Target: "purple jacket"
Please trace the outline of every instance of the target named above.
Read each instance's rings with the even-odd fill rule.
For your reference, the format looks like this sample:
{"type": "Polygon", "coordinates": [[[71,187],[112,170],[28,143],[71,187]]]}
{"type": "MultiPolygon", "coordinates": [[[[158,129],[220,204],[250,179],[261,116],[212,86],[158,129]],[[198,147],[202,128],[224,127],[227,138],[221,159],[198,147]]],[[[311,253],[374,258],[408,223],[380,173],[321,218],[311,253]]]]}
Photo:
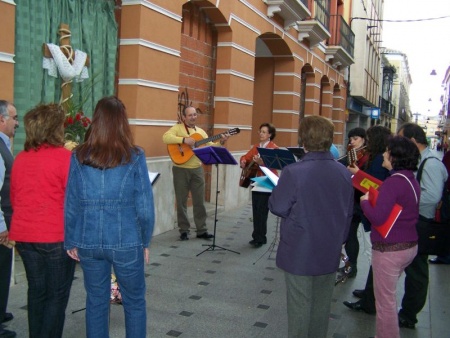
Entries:
{"type": "Polygon", "coordinates": [[[379,188],[379,193],[376,205],[372,207],[369,201],[362,201],[361,206],[365,215],[372,224],[371,239],[372,243],[376,242],[395,243],[408,242],[417,241],[418,237],[416,229],[416,225],[419,215],[418,201],[420,201],[420,187],[412,171],[408,170],[403,170],[399,171],[391,171],[391,176],[387,178],[379,188]],[[388,217],[395,203],[399,204],[403,209],[388,235],[385,239],[373,228],[384,223],[388,217]],[[403,177],[394,174],[400,173],[406,176],[410,181],[414,187],[414,191],[408,181],[403,177]],[[416,192],[417,198],[417,202],[414,192],[416,192]]]}
{"type": "Polygon", "coordinates": [[[282,217],[280,229],[280,242],[278,248],[276,260],[278,267],[291,274],[307,276],[323,275],[335,272],[339,265],[340,256],[342,245],[346,240],[353,212],[353,197],[354,191],[351,181],[351,175],[347,168],[334,160],[331,152],[307,152],[300,162],[286,166],[283,170],[277,186],[275,187],[269,200],[269,209],[273,214],[282,217]]]}

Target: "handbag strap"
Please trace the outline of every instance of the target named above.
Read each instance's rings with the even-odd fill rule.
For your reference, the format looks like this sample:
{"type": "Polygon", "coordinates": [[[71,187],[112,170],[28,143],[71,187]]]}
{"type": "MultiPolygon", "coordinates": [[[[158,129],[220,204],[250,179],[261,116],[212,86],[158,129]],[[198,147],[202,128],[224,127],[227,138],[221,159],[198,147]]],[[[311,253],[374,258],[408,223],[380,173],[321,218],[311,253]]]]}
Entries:
{"type": "Polygon", "coordinates": [[[440,160],[436,157],[432,156],[425,158],[421,163],[418,169],[417,173],[416,178],[420,186],[420,183],[424,166],[426,161],[431,158],[433,158],[439,161],[440,160]]]}
{"type": "Polygon", "coordinates": [[[417,203],[419,202],[417,196],[416,192],[410,180],[403,174],[399,173],[396,173],[390,176],[401,176],[405,178],[407,180],[411,187],[413,191],[415,196],[416,202],[417,203]]]}

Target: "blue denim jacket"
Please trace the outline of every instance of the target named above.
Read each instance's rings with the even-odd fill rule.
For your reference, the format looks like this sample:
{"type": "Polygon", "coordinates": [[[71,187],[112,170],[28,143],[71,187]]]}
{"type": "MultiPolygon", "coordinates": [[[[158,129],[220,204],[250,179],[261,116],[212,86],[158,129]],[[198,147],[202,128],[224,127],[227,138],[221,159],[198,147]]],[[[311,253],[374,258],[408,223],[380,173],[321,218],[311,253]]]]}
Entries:
{"type": "Polygon", "coordinates": [[[99,248],[108,249],[115,249],[141,246],[145,248],[149,246],[155,220],[153,195],[144,152],[140,149],[138,154],[134,153],[130,163],[109,169],[98,169],[80,163],[74,154],[72,154],[65,199],[65,249],[71,249],[75,247],[89,249],[99,248]]]}

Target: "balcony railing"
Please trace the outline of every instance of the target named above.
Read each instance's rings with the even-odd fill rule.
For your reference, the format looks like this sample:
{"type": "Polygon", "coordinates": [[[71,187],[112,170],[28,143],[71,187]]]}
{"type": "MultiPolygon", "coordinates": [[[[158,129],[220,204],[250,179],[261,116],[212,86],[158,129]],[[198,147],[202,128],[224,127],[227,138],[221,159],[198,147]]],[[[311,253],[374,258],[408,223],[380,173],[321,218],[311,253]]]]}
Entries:
{"type": "Polygon", "coordinates": [[[315,0],[316,5],[315,8],[315,15],[314,19],[318,21],[322,24],[325,29],[329,31],[330,14],[329,13],[330,4],[330,0],[315,0]]]}
{"type": "Polygon", "coordinates": [[[354,49],[355,35],[349,26],[341,15],[331,15],[331,25],[334,29],[332,31],[332,35],[329,41],[329,45],[334,45],[341,46],[353,59],[354,55],[354,49]]]}
{"type": "Polygon", "coordinates": [[[393,117],[393,107],[392,103],[381,97],[379,97],[379,101],[380,111],[382,115],[383,113],[391,117],[393,117]]]}

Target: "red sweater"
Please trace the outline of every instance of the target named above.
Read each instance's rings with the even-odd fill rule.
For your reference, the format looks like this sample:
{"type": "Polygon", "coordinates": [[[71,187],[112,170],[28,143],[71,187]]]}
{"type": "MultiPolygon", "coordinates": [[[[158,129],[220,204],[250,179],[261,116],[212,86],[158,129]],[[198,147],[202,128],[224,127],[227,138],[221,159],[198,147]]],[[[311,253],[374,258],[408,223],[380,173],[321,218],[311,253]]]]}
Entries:
{"type": "MultiPolygon", "coordinates": [[[[260,145],[259,143],[254,145],[253,146],[245,155],[241,156],[240,161],[245,160],[246,162],[246,166],[248,166],[252,161],[254,156],[258,155],[259,154],[257,148],[261,146],[260,145]]],[[[271,141],[267,144],[266,148],[273,149],[277,149],[279,148],[276,144],[271,141]]],[[[258,169],[256,176],[262,176],[266,175],[261,171],[263,170],[258,169]]],[[[277,170],[268,168],[273,172],[278,176],[277,170]]]]}
{"type": "Polygon", "coordinates": [[[62,242],[64,238],[64,220],[63,215],[65,191],[69,170],[71,152],[62,147],[44,147],[37,150],[23,151],[18,154],[13,164],[11,175],[11,186],[10,190],[13,213],[9,235],[9,239],[21,242],[49,243],[62,242]]]}

